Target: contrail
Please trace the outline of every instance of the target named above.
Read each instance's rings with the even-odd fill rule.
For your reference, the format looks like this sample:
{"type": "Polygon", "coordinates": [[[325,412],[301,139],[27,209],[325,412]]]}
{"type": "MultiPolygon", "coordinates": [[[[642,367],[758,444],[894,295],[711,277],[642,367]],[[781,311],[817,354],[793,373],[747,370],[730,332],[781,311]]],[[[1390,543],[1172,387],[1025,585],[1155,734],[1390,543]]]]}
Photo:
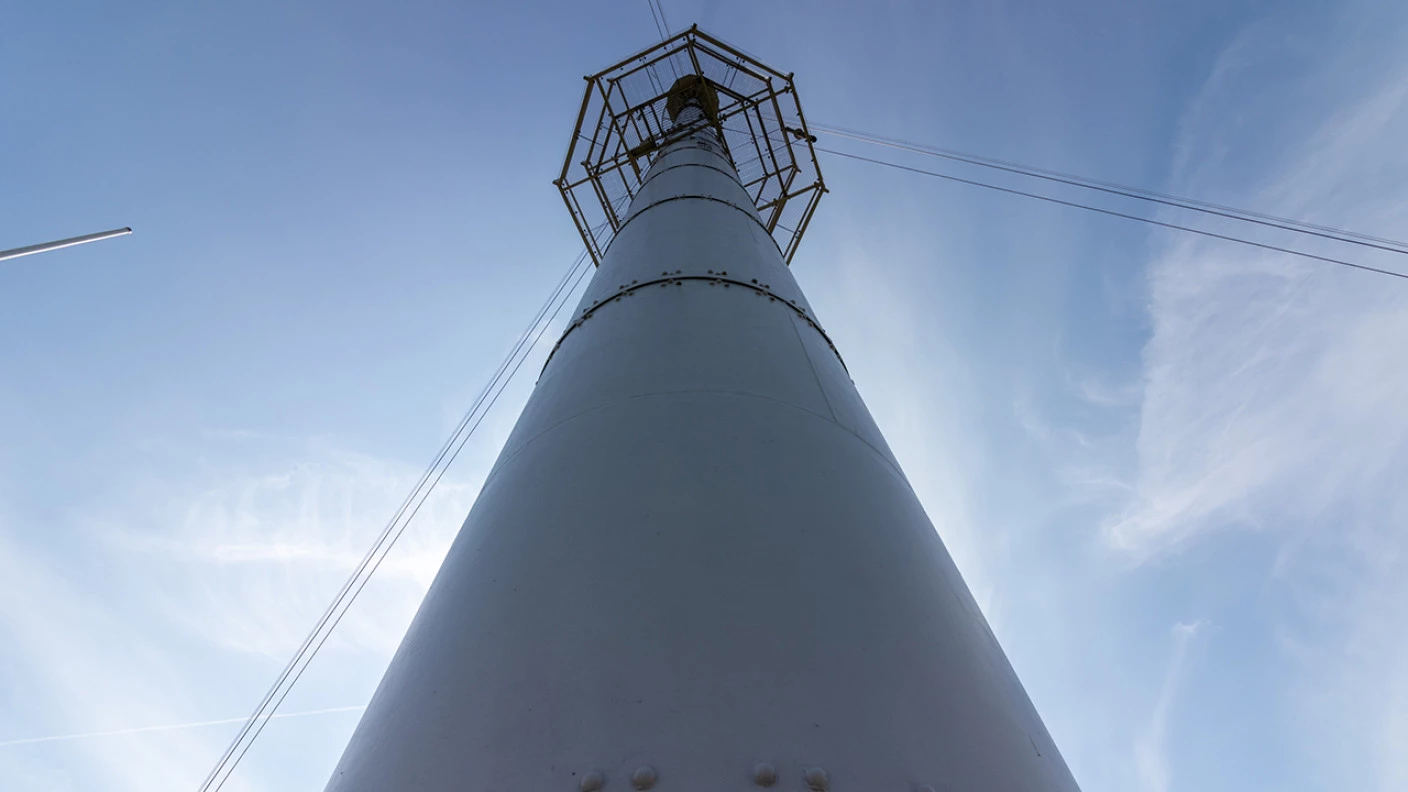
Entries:
{"type": "MultiPolygon", "coordinates": [[[[131,728],[115,730],[9,740],[0,742],[0,747],[82,739],[100,737],[125,735],[242,723],[248,719],[244,717],[195,722],[131,728]]],[[[365,704],[288,713],[277,713],[272,718],[292,718],[306,716],[365,710],[365,704]]]]}

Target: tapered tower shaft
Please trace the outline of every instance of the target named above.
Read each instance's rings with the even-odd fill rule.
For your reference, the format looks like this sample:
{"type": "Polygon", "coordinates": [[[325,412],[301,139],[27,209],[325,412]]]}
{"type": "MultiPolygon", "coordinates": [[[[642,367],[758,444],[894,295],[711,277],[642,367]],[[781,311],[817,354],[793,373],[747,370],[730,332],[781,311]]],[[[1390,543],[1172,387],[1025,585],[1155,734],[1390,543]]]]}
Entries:
{"type": "Polygon", "coordinates": [[[1074,791],[1077,787],[788,267],[714,130],[705,127],[658,150],[572,319],[327,788],[336,792],[629,789],[643,785],[692,792],[777,788],[909,792],[921,786],[967,792],[1074,791]]]}

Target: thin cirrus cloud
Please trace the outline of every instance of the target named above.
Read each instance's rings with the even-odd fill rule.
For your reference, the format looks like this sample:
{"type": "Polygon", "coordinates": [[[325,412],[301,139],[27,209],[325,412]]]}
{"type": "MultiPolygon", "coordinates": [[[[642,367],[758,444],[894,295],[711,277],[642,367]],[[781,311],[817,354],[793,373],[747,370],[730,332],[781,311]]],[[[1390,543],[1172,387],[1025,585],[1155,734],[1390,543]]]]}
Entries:
{"type": "Polygon", "coordinates": [[[1140,791],[1145,792],[1167,792],[1172,782],[1168,744],[1169,725],[1180,687],[1189,671],[1194,641],[1207,624],[1203,620],[1190,623],[1176,623],[1171,631],[1173,646],[1157,699],[1146,726],[1136,739],[1134,746],[1134,757],[1140,791]]]}
{"type": "MultiPolygon", "coordinates": [[[[28,788],[45,788],[55,765],[65,768],[56,788],[194,788],[242,719],[189,717],[194,714],[252,708],[416,478],[410,467],[321,446],[262,437],[230,437],[226,455],[232,464],[195,470],[147,469],[121,477],[136,496],[107,504],[100,524],[88,527],[83,540],[101,547],[112,578],[98,579],[59,572],[51,549],[28,542],[0,541],[0,572],[8,592],[0,612],[7,643],[0,655],[23,675],[26,691],[7,715],[30,734],[7,729],[0,740],[0,772],[28,788]],[[161,478],[159,495],[144,479],[161,478]]],[[[478,487],[475,481],[458,476],[442,483],[289,701],[293,717],[280,718],[241,769],[240,785],[276,772],[278,742],[301,746],[307,774],[315,775],[336,759],[337,743],[350,725],[339,720],[334,729],[294,727],[301,714],[351,712],[347,703],[368,697],[380,667],[389,659],[478,487]],[[310,748],[301,745],[307,734],[320,735],[310,748]]]]}
{"type": "MultiPolygon", "coordinates": [[[[144,637],[141,630],[112,612],[112,603],[56,567],[48,555],[5,538],[19,532],[0,531],[0,628],[7,639],[0,657],[24,682],[7,704],[7,722],[95,732],[135,723],[180,722],[183,703],[198,695],[180,661],[159,650],[160,644],[144,637]]],[[[200,739],[190,731],[173,731],[157,741],[114,742],[111,738],[85,741],[56,768],[48,757],[18,746],[0,753],[0,775],[19,789],[81,788],[86,780],[111,789],[172,788],[187,786],[198,771],[194,757],[202,755],[200,739]]]]}
{"type": "MultiPolygon", "coordinates": [[[[1282,695],[1293,719],[1284,726],[1315,766],[1321,782],[1346,788],[1400,789],[1408,780],[1408,641],[1396,627],[1408,619],[1408,567],[1400,527],[1408,510],[1408,491],[1402,487],[1408,458],[1408,326],[1408,283],[1377,275],[1297,262],[1197,240],[1170,238],[1149,264],[1149,309],[1153,333],[1143,352],[1143,388],[1129,500],[1103,527],[1108,543],[1139,563],[1169,557],[1206,538],[1231,531],[1256,531],[1276,548],[1277,559],[1265,591],[1286,609],[1268,618],[1293,669],[1282,695]]],[[[1393,234],[1408,212],[1408,58],[1408,39],[1389,49],[1351,47],[1317,59],[1304,77],[1267,87],[1263,71],[1287,41],[1265,26],[1253,29],[1230,47],[1184,121],[1179,189],[1346,228],[1393,234]],[[1236,182],[1213,173],[1268,159],[1264,175],[1236,182]],[[1312,117],[1296,110],[1324,105],[1312,117]]],[[[1353,249],[1357,261],[1408,272],[1408,258],[1353,249]]]]}
{"type": "MultiPolygon", "coordinates": [[[[244,723],[249,716],[242,717],[138,727],[60,735],[14,739],[0,741],[0,748],[11,746],[90,739],[94,738],[124,736],[244,723]]],[[[283,719],[363,711],[366,705],[352,705],[288,713],[280,712],[272,715],[270,719],[283,719]]]]}
{"type": "MultiPolygon", "coordinates": [[[[1385,474],[1408,428],[1408,414],[1397,408],[1408,389],[1408,348],[1386,342],[1404,329],[1403,285],[1382,277],[1306,264],[1196,240],[1172,239],[1150,266],[1152,336],[1144,351],[1144,393],[1139,424],[1136,493],[1129,509],[1107,527],[1110,541],[1136,555],[1169,549],[1196,533],[1267,512],[1256,507],[1287,498],[1310,513],[1331,509],[1347,483],[1385,474]]],[[[1245,201],[1269,210],[1293,214],[1314,207],[1316,220],[1365,228],[1390,228],[1408,205],[1404,181],[1384,181],[1384,172],[1408,172],[1408,161],[1399,142],[1408,131],[1408,64],[1400,64],[1379,86],[1341,108],[1297,145],[1288,146],[1280,172],[1245,201]]],[[[1215,106],[1219,91],[1230,92],[1236,76],[1221,73],[1210,83],[1204,104],[1215,106]]],[[[1195,116],[1183,147],[1195,152],[1202,141],[1195,116]]]]}

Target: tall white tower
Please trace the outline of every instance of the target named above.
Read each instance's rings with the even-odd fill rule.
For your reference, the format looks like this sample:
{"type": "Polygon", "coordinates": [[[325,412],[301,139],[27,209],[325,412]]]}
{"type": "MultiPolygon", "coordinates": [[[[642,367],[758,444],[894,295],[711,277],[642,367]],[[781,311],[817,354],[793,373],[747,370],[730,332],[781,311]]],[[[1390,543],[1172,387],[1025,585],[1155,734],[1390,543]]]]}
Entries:
{"type": "Polygon", "coordinates": [[[789,272],[788,262],[824,188],[791,79],[693,28],[589,79],[587,95],[559,185],[599,267],[327,787],[337,792],[597,792],[721,792],[769,787],[796,792],[1076,792],[1077,786],[860,397],[835,346],[789,272]]]}

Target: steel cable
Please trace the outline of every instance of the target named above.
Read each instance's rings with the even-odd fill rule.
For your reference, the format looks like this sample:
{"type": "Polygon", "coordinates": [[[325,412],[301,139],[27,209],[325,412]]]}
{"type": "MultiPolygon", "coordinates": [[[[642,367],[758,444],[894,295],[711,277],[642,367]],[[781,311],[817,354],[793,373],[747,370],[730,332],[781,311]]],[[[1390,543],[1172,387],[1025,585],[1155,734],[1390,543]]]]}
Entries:
{"type": "Polygon", "coordinates": [[[1006,193],[1147,223],[1158,226],[1288,254],[1347,267],[1404,279],[1408,279],[1408,274],[1378,268],[1242,238],[1075,202],[927,170],[825,148],[817,145],[816,150],[832,155],[874,164],[1006,193]]]}
{"type": "MultiPolygon", "coordinates": [[[[1081,203],[1024,191],[951,175],[826,148],[821,146],[814,146],[815,151],[841,157],[870,163],[997,191],[1122,218],[1134,220],[1174,230],[1178,230],[1223,240],[1297,256],[1356,269],[1399,278],[1408,279],[1408,274],[1379,268],[1297,250],[1254,241],[1239,237],[1214,232],[1081,203]]],[[[1349,239],[1343,239],[1319,233],[1262,222],[1261,225],[1268,225],[1290,231],[1298,231],[1353,244],[1367,244],[1349,239]]],[[[1367,245],[1369,247],[1378,248],[1388,251],[1408,254],[1408,250],[1399,250],[1378,245],[1367,245]]],[[[1013,168],[999,168],[1023,175],[1034,176],[1038,175],[1013,168]]],[[[1357,233],[1333,229],[1328,230],[1348,236],[1364,236],[1357,233]]],[[[1251,222],[1260,222],[1249,218],[1221,215],[1233,219],[1251,222]]],[[[1169,204],[1196,211],[1205,211],[1192,206],[1184,206],[1177,204],[1169,204]]],[[[1275,218],[1290,224],[1298,224],[1298,221],[1275,218]]],[[[945,154],[935,155],[957,160],[958,157],[945,154]]],[[[1372,238],[1394,244],[1405,244],[1378,238],[1372,238]]],[[[882,145],[901,147],[889,142],[883,142],[882,145]]],[[[1064,183],[1086,186],[1075,181],[1069,181],[1064,183]]],[[[809,127],[823,132],[824,127],[809,127]]],[[[1245,211],[1224,207],[1233,212],[1245,211]]],[[[1141,197],[1120,192],[1128,197],[1141,197]]],[[[914,148],[921,153],[933,153],[914,148]]],[[[1126,188],[1133,193],[1138,188],[1126,188]]],[[[767,138],[777,140],[770,133],[767,138]]],[[[1119,192],[1115,190],[1101,190],[1106,192],[1119,192]]],[[[853,137],[864,139],[857,133],[853,137]]],[[[1275,217],[1270,215],[1258,215],[1264,217],[1275,217]]],[[[984,164],[974,160],[973,164],[984,164]]],[[[1063,181],[1063,179],[1050,179],[1056,181],[1063,181]]],[[[1078,180],[1082,177],[1069,177],[1078,180]]],[[[1157,201],[1162,204],[1168,201],[1157,201]]],[[[1215,215],[1221,212],[1210,212],[1215,215]]]]}
{"type": "Polygon", "coordinates": [[[922,145],[834,127],[811,125],[810,129],[829,135],[950,160],[1159,204],[1342,242],[1408,255],[1408,243],[1252,211],[1167,194],[987,157],[922,145]]]}
{"type": "Polygon", "coordinates": [[[661,39],[663,42],[667,37],[666,30],[662,25],[661,21],[657,14],[654,0],[646,0],[652,17],[652,20],[661,39]]]}

